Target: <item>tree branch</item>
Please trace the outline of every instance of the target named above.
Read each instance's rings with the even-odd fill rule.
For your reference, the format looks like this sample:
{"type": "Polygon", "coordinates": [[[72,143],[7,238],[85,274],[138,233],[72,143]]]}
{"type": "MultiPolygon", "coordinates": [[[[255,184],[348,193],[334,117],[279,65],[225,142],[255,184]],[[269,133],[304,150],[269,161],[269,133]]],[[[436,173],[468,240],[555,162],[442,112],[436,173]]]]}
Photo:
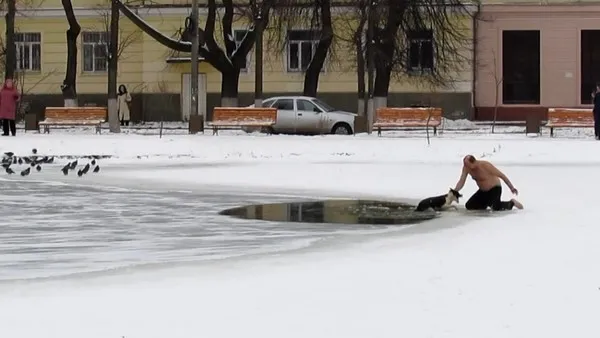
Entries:
{"type": "Polygon", "coordinates": [[[223,4],[225,9],[224,14],[222,20],[222,28],[225,48],[227,55],[232,56],[237,47],[235,41],[235,37],[233,33],[232,24],[233,26],[234,9],[233,0],[223,0],[223,4]]]}
{"type": "MultiPolygon", "coordinates": [[[[191,43],[186,41],[179,41],[172,38],[162,33],[144,21],[140,16],[135,13],[120,0],[114,0],[122,13],[138,27],[144,32],[161,44],[170,49],[182,52],[191,52],[191,43]]],[[[202,55],[203,51],[201,48],[199,52],[201,56],[206,57],[206,55],[202,55]]]]}

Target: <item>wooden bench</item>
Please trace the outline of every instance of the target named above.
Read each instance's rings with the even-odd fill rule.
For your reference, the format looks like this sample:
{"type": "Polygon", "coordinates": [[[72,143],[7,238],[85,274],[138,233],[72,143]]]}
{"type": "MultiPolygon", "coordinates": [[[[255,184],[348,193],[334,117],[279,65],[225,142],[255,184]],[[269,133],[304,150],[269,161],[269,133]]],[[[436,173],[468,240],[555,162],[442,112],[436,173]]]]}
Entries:
{"type": "Polygon", "coordinates": [[[268,128],[267,131],[270,132],[271,127],[277,122],[277,108],[271,108],[239,107],[215,107],[213,111],[213,121],[206,123],[213,128],[213,135],[218,134],[218,129],[240,129],[244,127],[255,127],[268,128]]]}
{"type": "Polygon", "coordinates": [[[373,126],[378,132],[378,136],[381,136],[382,130],[391,130],[403,128],[433,128],[434,135],[437,135],[437,127],[441,125],[442,119],[442,109],[433,107],[421,108],[404,108],[382,107],[377,109],[375,120],[373,126]]]}
{"type": "Polygon", "coordinates": [[[51,126],[96,126],[96,133],[101,133],[101,124],[106,121],[107,113],[107,107],[46,107],[45,112],[45,119],[38,124],[44,127],[44,133],[49,133],[51,126]]]}
{"type": "Polygon", "coordinates": [[[592,109],[581,108],[583,109],[571,108],[548,108],[548,119],[546,125],[546,127],[550,128],[550,136],[553,137],[555,128],[581,128],[594,127],[594,121],[592,109]]]}

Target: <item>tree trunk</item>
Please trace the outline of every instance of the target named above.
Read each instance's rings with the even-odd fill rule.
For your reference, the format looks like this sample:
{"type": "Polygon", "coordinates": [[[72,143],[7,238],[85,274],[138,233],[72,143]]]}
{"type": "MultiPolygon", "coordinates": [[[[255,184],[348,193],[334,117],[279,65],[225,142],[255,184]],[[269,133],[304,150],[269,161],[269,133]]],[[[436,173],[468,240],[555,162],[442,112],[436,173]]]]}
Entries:
{"type": "Polygon", "coordinates": [[[365,73],[366,69],[366,65],[363,44],[362,34],[364,27],[364,22],[359,27],[358,34],[354,39],[357,61],[357,81],[358,103],[358,115],[362,116],[366,115],[365,106],[364,102],[366,93],[365,73]]]}
{"type": "Polygon", "coordinates": [[[320,74],[322,70],[333,39],[333,32],[331,16],[331,0],[321,0],[321,4],[319,10],[321,15],[322,29],[321,27],[320,39],[316,47],[316,49],[311,61],[305,73],[303,93],[306,96],[316,97],[317,93],[320,74]]]}
{"type": "Polygon", "coordinates": [[[330,33],[329,36],[321,39],[317,45],[315,53],[305,73],[303,95],[312,97],[316,97],[318,88],[319,78],[322,70],[330,47],[332,42],[332,36],[330,33]]]}
{"type": "Polygon", "coordinates": [[[65,78],[61,87],[65,107],[77,107],[77,100],[76,81],[78,57],[77,40],[80,33],[81,29],[74,14],[73,8],[71,0],[62,0],[62,5],[66,15],[69,24],[69,28],[66,32],[67,46],[67,61],[65,78]]]}
{"type": "Polygon", "coordinates": [[[392,68],[380,62],[376,62],[375,67],[376,72],[374,84],[374,92],[373,97],[387,97],[389,92],[389,87],[391,76],[391,72],[392,68]]]}
{"type": "Polygon", "coordinates": [[[221,104],[221,106],[226,107],[238,107],[238,91],[239,83],[240,69],[236,70],[230,71],[222,74],[221,104]]]}
{"type": "Polygon", "coordinates": [[[254,104],[256,108],[262,107],[263,95],[263,66],[264,62],[263,58],[264,54],[263,43],[264,32],[263,27],[259,25],[256,34],[255,62],[255,85],[254,100],[254,104]]]}
{"type": "Polygon", "coordinates": [[[391,65],[387,65],[379,60],[375,64],[375,68],[376,72],[375,76],[373,94],[373,111],[376,111],[378,108],[387,106],[387,99],[389,92],[389,86],[391,77],[392,67],[391,65]]]}
{"type": "Polygon", "coordinates": [[[114,0],[111,3],[111,12],[109,38],[110,41],[108,45],[108,84],[107,88],[108,92],[108,116],[110,133],[120,133],[120,127],[117,103],[117,84],[118,62],[119,22],[119,10],[114,0]]]}
{"type": "Polygon", "coordinates": [[[387,97],[388,95],[392,69],[394,63],[393,59],[394,57],[394,41],[396,31],[390,32],[389,29],[375,29],[375,33],[374,40],[383,42],[376,43],[374,47],[376,52],[374,60],[375,76],[373,97],[387,97]]]}
{"type": "Polygon", "coordinates": [[[7,11],[5,17],[6,31],[5,42],[6,40],[5,71],[5,79],[14,79],[15,72],[16,66],[16,47],[14,39],[15,37],[15,28],[16,0],[8,0],[7,5],[7,11]]]}
{"type": "Polygon", "coordinates": [[[399,33],[399,28],[402,24],[404,14],[408,5],[407,1],[395,1],[387,3],[387,17],[385,27],[374,29],[374,39],[376,46],[376,55],[374,65],[376,73],[375,77],[373,93],[373,104],[375,111],[380,107],[386,107],[392,70],[394,67],[396,54],[396,40],[399,33]]]}
{"type": "Polygon", "coordinates": [[[493,122],[491,132],[494,133],[495,131],[495,127],[497,119],[498,108],[499,104],[499,89],[500,84],[498,80],[496,80],[495,87],[495,98],[494,111],[493,122]]]}

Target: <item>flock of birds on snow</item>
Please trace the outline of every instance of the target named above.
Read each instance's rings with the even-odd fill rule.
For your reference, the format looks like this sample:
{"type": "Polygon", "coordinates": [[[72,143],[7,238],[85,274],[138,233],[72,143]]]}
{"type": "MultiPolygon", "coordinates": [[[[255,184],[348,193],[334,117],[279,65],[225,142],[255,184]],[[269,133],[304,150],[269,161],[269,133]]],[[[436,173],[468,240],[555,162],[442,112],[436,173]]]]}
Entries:
{"type": "MultiPolygon", "coordinates": [[[[21,176],[29,176],[33,169],[40,173],[43,164],[53,164],[55,157],[41,156],[37,156],[37,149],[33,148],[32,151],[32,155],[26,156],[17,156],[12,152],[5,152],[1,160],[1,164],[7,174],[16,174],[16,170],[12,169],[18,165],[24,165],[28,168],[19,171],[21,176]]],[[[77,158],[73,161],[66,164],[61,170],[64,175],[68,175],[70,171],[77,171],[77,175],[80,177],[86,174],[90,171],[94,173],[99,173],[100,169],[97,159],[93,158],[90,162],[77,168],[78,164],[77,158]]]]}

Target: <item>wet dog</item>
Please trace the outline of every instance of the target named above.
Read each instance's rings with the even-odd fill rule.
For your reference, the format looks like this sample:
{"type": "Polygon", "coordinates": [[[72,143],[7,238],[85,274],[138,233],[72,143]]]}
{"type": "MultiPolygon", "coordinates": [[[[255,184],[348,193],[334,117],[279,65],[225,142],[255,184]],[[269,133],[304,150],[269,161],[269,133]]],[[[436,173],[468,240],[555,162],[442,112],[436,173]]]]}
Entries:
{"type": "Polygon", "coordinates": [[[457,191],[451,188],[447,194],[433,197],[426,198],[419,202],[418,206],[416,207],[415,211],[424,211],[430,209],[437,211],[443,211],[448,209],[451,207],[455,208],[457,207],[452,205],[453,202],[459,203],[459,198],[463,196],[457,191]]]}

